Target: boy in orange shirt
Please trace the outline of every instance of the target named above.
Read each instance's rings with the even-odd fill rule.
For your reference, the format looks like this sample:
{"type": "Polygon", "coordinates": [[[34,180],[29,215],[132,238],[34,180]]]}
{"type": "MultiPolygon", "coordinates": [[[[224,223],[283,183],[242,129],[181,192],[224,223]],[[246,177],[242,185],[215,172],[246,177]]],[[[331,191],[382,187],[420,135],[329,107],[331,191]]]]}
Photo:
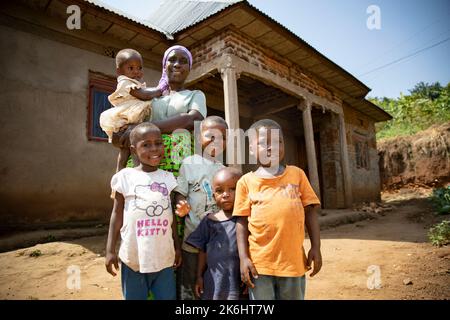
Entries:
{"type": "Polygon", "coordinates": [[[322,263],[320,247],[320,232],[316,211],[320,203],[309,182],[303,170],[294,166],[284,166],[280,163],[284,157],[284,141],[281,127],[273,120],[266,119],[255,122],[250,128],[250,133],[254,132],[254,138],[250,140],[250,155],[255,156],[259,167],[256,171],[247,173],[237,182],[236,197],[233,216],[238,216],[236,231],[240,261],[241,280],[249,286],[249,295],[251,300],[299,300],[304,299],[305,291],[305,273],[314,265],[311,277],[320,271],[322,263]],[[311,242],[311,248],[306,257],[303,247],[305,223],[311,242]]]}

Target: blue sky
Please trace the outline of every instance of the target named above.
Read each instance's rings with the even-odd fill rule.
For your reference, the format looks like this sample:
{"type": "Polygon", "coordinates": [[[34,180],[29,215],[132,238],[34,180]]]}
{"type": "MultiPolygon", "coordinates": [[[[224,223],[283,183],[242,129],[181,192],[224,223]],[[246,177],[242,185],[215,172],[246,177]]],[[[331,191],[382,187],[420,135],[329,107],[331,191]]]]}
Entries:
{"type": "MultiPolygon", "coordinates": [[[[450,80],[450,0],[291,0],[248,0],[251,4],[270,16],[307,42],[323,54],[355,76],[373,90],[367,96],[398,97],[402,91],[405,95],[419,81],[430,82],[438,81],[445,86],[450,80]],[[366,12],[369,5],[377,5],[380,10],[381,29],[369,30],[366,23],[371,14],[366,12]],[[399,61],[375,71],[371,71],[398,60],[399,61]]],[[[102,0],[103,2],[138,18],[145,19],[164,0],[102,0]]]]}

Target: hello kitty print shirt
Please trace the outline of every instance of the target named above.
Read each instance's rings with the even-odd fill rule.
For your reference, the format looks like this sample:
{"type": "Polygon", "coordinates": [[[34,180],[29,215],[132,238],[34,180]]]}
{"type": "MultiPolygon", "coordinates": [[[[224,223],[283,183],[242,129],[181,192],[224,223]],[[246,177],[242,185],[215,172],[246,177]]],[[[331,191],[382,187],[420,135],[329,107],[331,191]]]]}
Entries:
{"type": "Polygon", "coordinates": [[[170,194],[177,184],[174,174],[159,169],[153,172],[145,172],[132,168],[126,168],[113,175],[111,182],[111,190],[121,193],[125,200],[124,206],[123,225],[121,229],[121,243],[119,253],[120,260],[136,272],[147,273],[156,272],[173,265],[175,257],[174,245],[172,235],[173,212],[171,207],[170,194]]]}

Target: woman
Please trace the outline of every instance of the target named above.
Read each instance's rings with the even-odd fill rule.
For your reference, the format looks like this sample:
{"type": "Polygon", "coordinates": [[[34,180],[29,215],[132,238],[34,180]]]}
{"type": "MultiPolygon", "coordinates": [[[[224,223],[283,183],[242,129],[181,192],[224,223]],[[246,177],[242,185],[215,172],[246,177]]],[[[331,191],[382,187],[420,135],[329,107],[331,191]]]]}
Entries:
{"type": "MultiPolygon", "coordinates": [[[[193,135],[188,135],[185,133],[172,133],[177,129],[185,129],[192,132],[194,128],[194,122],[203,120],[207,114],[206,99],[204,93],[198,90],[189,90],[184,87],[186,78],[187,78],[192,67],[192,56],[188,49],[182,46],[176,45],[166,50],[162,63],[163,69],[160,84],[166,82],[168,83],[168,89],[161,98],[154,98],[152,102],[152,115],[149,121],[158,126],[162,133],[165,151],[163,159],[160,166],[161,169],[171,172],[177,177],[182,160],[187,156],[192,155],[193,145],[193,135]]],[[[113,144],[118,147],[129,147],[129,135],[134,126],[129,126],[126,130],[113,134],[113,144]]],[[[182,235],[182,226],[180,222],[178,226],[178,233],[182,235]]]]}

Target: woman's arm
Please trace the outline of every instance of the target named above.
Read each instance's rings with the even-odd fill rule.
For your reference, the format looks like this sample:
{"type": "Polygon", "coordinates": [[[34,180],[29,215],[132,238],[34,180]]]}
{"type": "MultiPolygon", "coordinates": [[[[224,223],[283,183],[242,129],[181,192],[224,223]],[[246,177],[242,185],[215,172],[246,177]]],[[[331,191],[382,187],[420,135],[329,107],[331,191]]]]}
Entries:
{"type": "MultiPolygon", "coordinates": [[[[165,120],[152,121],[152,123],[159,127],[162,133],[170,134],[177,129],[182,128],[192,131],[194,127],[194,122],[203,120],[202,114],[196,110],[192,110],[186,113],[179,114],[165,120]]],[[[129,137],[132,130],[136,125],[128,125],[127,129],[120,131],[116,133],[113,133],[112,142],[115,147],[122,148],[126,148],[130,146],[129,137]]]]}
{"type": "Polygon", "coordinates": [[[249,234],[248,227],[248,217],[238,217],[236,227],[236,231],[237,243],[240,261],[240,265],[241,279],[244,283],[253,288],[254,286],[253,282],[251,281],[250,274],[256,279],[258,275],[257,271],[252,262],[249,256],[249,247],[248,238],[249,234]]]}
{"type": "Polygon", "coordinates": [[[320,239],[320,227],[318,222],[317,213],[317,209],[318,205],[310,205],[305,208],[305,222],[307,230],[310,240],[311,244],[311,248],[308,254],[307,266],[311,266],[312,261],[314,264],[313,272],[310,275],[311,277],[318,273],[322,266],[322,260],[320,248],[321,244],[320,239]]]}
{"type": "Polygon", "coordinates": [[[190,131],[194,130],[194,121],[203,121],[203,115],[199,111],[195,110],[191,110],[187,113],[182,113],[174,116],[167,119],[163,120],[152,121],[152,123],[159,127],[162,133],[171,133],[177,129],[186,129],[190,131]]]}
{"type": "Polygon", "coordinates": [[[130,90],[130,94],[135,97],[141,100],[150,100],[156,97],[158,97],[162,95],[162,90],[156,87],[157,88],[148,88],[132,89],[130,90]]]}
{"type": "Polygon", "coordinates": [[[107,270],[111,275],[116,276],[116,272],[114,272],[113,267],[114,266],[116,270],[119,270],[118,259],[116,252],[116,248],[117,240],[120,235],[120,230],[123,225],[123,216],[124,202],[124,198],[122,194],[116,191],[115,194],[114,204],[111,216],[108,235],[106,251],[105,264],[107,270]]]}

